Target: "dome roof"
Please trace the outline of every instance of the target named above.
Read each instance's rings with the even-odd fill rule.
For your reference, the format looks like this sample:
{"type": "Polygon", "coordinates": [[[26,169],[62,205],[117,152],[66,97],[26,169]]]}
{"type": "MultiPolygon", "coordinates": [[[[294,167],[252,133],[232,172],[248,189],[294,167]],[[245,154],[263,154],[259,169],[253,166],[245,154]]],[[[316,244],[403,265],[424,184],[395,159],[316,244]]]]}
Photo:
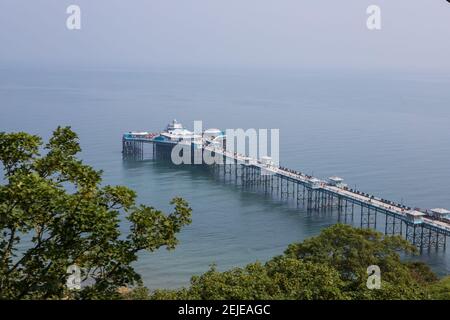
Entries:
{"type": "Polygon", "coordinates": [[[181,123],[177,122],[177,121],[175,118],[171,123],[167,125],[167,130],[183,129],[183,127],[181,123]]]}

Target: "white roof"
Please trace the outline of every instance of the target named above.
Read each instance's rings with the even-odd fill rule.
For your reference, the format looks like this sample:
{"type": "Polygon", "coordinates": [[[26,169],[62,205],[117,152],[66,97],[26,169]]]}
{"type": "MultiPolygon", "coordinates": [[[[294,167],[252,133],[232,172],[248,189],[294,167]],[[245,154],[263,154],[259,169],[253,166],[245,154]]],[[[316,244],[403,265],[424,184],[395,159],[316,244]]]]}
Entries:
{"type": "Polygon", "coordinates": [[[409,215],[416,217],[424,216],[425,214],[422,212],[415,210],[410,210],[406,212],[409,215]]]}
{"type": "Polygon", "coordinates": [[[147,135],[150,133],[146,132],[131,132],[132,135],[147,135]]]}
{"type": "Polygon", "coordinates": [[[170,133],[174,135],[193,135],[193,132],[189,131],[190,130],[177,128],[173,130],[170,130],[170,133]]]}
{"type": "Polygon", "coordinates": [[[220,129],[214,128],[210,128],[212,129],[208,129],[204,131],[204,133],[213,134],[218,133],[222,134],[222,131],[220,129]]]}
{"type": "Polygon", "coordinates": [[[172,139],[183,138],[189,138],[200,139],[201,137],[201,136],[194,134],[194,133],[184,129],[177,129],[167,132],[162,132],[161,135],[164,136],[168,137],[172,139]]]}
{"type": "Polygon", "coordinates": [[[327,178],[332,181],[339,182],[345,181],[343,180],[345,179],[336,176],[332,176],[332,177],[327,178]]]}
{"type": "Polygon", "coordinates": [[[437,214],[444,215],[450,214],[450,210],[449,210],[442,208],[433,208],[435,209],[431,209],[430,211],[437,214]]]}

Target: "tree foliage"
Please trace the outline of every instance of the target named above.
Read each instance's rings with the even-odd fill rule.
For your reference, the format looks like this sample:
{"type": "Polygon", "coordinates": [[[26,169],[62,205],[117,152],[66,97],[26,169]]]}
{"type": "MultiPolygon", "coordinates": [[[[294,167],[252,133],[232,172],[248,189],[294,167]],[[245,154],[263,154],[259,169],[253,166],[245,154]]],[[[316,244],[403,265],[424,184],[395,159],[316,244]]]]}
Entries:
{"type": "MultiPolygon", "coordinates": [[[[301,243],[290,245],[284,254],[290,257],[295,257],[301,260],[328,265],[338,271],[341,279],[345,282],[345,290],[355,299],[420,299],[426,297],[426,291],[423,286],[418,280],[409,264],[402,262],[399,253],[415,254],[417,251],[415,247],[405,240],[398,236],[385,236],[379,232],[369,229],[361,229],[342,224],[337,224],[323,230],[319,236],[308,239],[301,243]],[[372,265],[380,267],[382,284],[380,289],[372,290],[367,288],[367,268],[372,265]]],[[[428,266],[422,265],[422,268],[429,270],[428,266]]]]}
{"type": "Polygon", "coordinates": [[[141,278],[132,267],[132,262],[136,261],[138,252],[143,250],[154,251],[162,247],[174,248],[177,243],[176,235],[183,226],[190,223],[191,208],[182,198],[173,198],[174,212],[168,215],[152,207],[135,205],[136,193],[124,186],[101,186],[101,171],[96,171],[75,156],[81,151],[77,135],[68,127],[58,127],[44,146],[40,137],[24,133],[0,133],[0,162],[3,168],[4,182],[0,186],[0,298],[7,299],[86,298],[118,298],[117,288],[142,284],[141,278]],[[86,284],[80,291],[69,291],[66,285],[67,270],[72,264],[81,267],[82,281],[86,284]],[[123,216],[129,221],[130,231],[124,235],[118,229],[123,216]]]}
{"type": "Polygon", "coordinates": [[[337,272],[329,267],[285,257],[281,257],[264,264],[258,262],[250,264],[243,268],[235,268],[225,272],[218,272],[214,266],[202,276],[194,276],[191,281],[191,287],[178,290],[157,290],[152,294],[152,299],[180,299],[213,300],[234,299],[238,300],[273,299],[287,299],[291,300],[308,299],[347,299],[348,297],[341,293],[342,283],[337,272]]]}
{"type": "Polygon", "coordinates": [[[430,285],[430,290],[429,288],[431,300],[432,299],[437,300],[450,300],[450,276],[447,276],[439,281],[434,283],[430,285]]]}
{"type": "MultiPolygon", "coordinates": [[[[346,225],[338,224],[323,230],[320,235],[289,246],[283,255],[273,258],[264,264],[258,263],[250,264],[243,268],[238,268],[219,273],[214,267],[203,275],[192,278],[190,287],[177,290],[156,290],[150,298],[157,299],[351,299],[430,299],[428,288],[437,279],[426,264],[403,262],[398,252],[415,253],[416,249],[400,237],[385,236],[375,230],[359,229],[346,225]],[[372,265],[380,266],[381,273],[381,289],[368,289],[367,284],[368,275],[367,268],[372,265]]],[[[444,290],[446,284],[441,284],[434,291],[444,290]]]]}

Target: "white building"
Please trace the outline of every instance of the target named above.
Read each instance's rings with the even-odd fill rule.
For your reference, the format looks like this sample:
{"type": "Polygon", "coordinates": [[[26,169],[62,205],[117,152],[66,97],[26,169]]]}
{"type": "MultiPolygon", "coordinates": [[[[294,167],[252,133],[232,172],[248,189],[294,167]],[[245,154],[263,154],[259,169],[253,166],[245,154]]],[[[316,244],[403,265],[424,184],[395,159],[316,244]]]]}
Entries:
{"type": "Polygon", "coordinates": [[[154,139],[158,141],[177,142],[183,141],[188,142],[201,142],[201,136],[197,135],[190,131],[184,128],[181,123],[177,122],[177,120],[173,120],[172,122],[167,125],[166,130],[161,133],[159,137],[154,139]]]}
{"type": "Polygon", "coordinates": [[[430,210],[432,216],[436,218],[441,220],[445,219],[450,220],[450,210],[449,210],[442,208],[435,208],[430,210]]]}
{"type": "Polygon", "coordinates": [[[347,186],[344,182],[343,184],[344,179],[336,176],[333,176],[328,178],[328,183],[333,186],[335,186],[341,188],[347,187],[347,186]]]}
{"type": "Polygon", "coordinates": [[[426,215],[422,212],[415,210],[407,210],[406,213],[407,219],[414,224],[419,224],[423,222],[423,216],[426,215]]]}
{"type": "Polygon", "coordinates": [[[212,129],[208,129],[203,132],[203,137],[208,140],[213,140],[219,137],[223,137],[224,136],[223,132],[219,129],[215,128],[210,128],[212,129]]]}
{"type": "Polygon", "coordinates": [[[321,185],[322,181],[316,178],[311,178],[309,181],[310,187],[313,189],[317,189],[321,187],[321,185]]]}
{"type": "Polygon", "coordinates": [[[270,156],[262,156],[260,160],[261,163],[266,166],[273,166],[274,164],[273,160],[272,159],[270,156]]]}

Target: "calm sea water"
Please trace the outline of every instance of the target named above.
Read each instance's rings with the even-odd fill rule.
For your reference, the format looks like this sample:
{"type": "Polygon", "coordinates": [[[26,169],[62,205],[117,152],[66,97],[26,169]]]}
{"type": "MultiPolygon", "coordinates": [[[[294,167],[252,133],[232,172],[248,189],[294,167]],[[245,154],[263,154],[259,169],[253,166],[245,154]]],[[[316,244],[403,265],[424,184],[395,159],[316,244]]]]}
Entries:
{"type": "MultiPolygon", "coordinates": [[[[192,129],[193,120],[203,120],[204,127],[235,128],[279,128],[281,137],[280,160],[283,165],[324,178],[334,174],[344,177],[350,186],[394,200],[401,201],[413,207],[450,207],[450,76],[442,74],[375,72],[256,71],[252,70],[224,71],[160,70],[156,71],[96,70],[14,70],[0,68],[0,131],[26,131],[47,137],[59,125],[71,125],[79,134],[83,150],[81,157],[95,168],[104,169],[104,183],[127,185],[138,192],[140,202],[170,211],[169,200],[175,196],[182,196],[189,201],[193,209],[193,223],[179,234],[180,244],[175,251],[162,250],[151,254],[142,254],[136,266],[150,288],[173,288],[188,284],[191,275],[203,273],[214,262],[221,270],[259,260],[263,261],[283,252],[287,245],[317,234],[323,228],[336,222],[336,217],[328,215],[308,215],[293,206],[260,194],[222,183],[200,168],[176,168],[152,161],[124,162],[121,156],[121,133],[131,130],[159,131],[174,117],[192,129]]],[[[442,275],[450,273],[450,252],[424,254],[419,258],[429,263],[442,275]]]]}

